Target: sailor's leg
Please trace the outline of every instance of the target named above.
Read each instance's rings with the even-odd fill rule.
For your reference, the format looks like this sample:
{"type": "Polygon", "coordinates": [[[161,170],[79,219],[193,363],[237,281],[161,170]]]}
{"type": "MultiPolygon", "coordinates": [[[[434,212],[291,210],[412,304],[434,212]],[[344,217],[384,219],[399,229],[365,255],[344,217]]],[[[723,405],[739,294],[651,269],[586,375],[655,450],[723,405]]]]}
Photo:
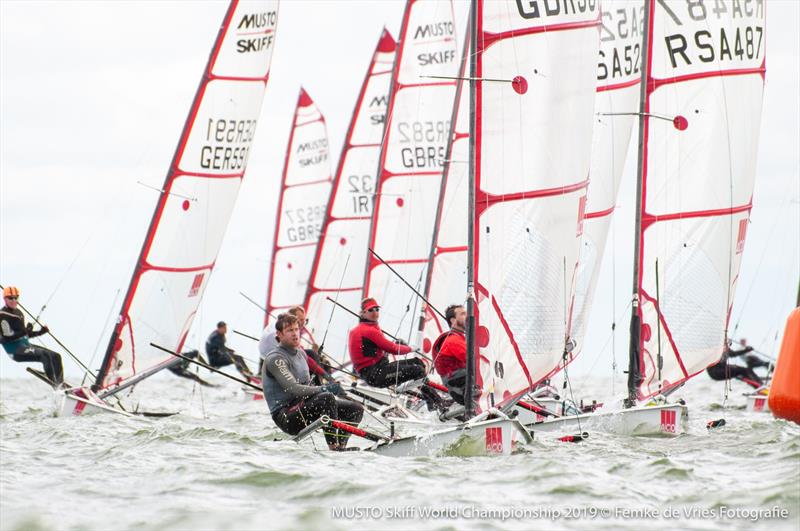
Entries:
{"type": "Polygon", "coordinates": [[[234,354],[230,354],[231,358],[232,358],[237,370],[244,376],[248,379],[254,375],[250,370],[242,356],[234,354]]]}
{"type": "Polygon", "coordinates": [[[61,358],[59,354],[43,347],[31,345],[17,351],[12,357],[16,362],[37,362],[42,363],[44,371],[48,378],[57,385],[63,382],[63,367],[61,358]]]}
{"type": "MultiPolygon", "coordinates": [[[[337,397],[335,399],[337,411],[337,419],[357,427],[363,416],[364,410],[361,405],[353,401],[337,397]]],[[[337,430],[339,433],[338,444],[341,449],[345,448],[350,435],[348,432],[337,430]]]]}
{"type": "MultiPolygon", "coordinates": [[[[323,416],[326,415],[333,419],[338,419],[337,408],[337,401],[335,395],[329,392],[324,392],[313,396],[305,401],[304,405],[300,408],[300,412],[304,418],[306,425],[323,416]]],[[[339,445],[340,434],[338,429],[326,428],[324,432],[325,438],[329,448],[336,449],[339,445]]]]}

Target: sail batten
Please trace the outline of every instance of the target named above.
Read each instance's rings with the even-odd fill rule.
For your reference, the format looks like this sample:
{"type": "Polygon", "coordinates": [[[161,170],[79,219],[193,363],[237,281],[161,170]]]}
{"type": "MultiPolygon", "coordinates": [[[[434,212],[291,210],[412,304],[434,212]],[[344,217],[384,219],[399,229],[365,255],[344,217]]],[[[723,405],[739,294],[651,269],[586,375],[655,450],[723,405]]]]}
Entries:
{"type": "Polygon", "coordinates": [[[151,342],[177,352],[182,349],[217,257],[245,170],[258,120],[270,66],[278,15],[278,0],[234,1],[229,6],[211,52],[170,166],[113,332],[94,387],[103,388],[118,384],[171,358],[149,346],[151,342]],[[257,46],[237,46],[255,39],[259,42],[257,46]],[[247,34],[254,29],[265,33],[258,37],[247,34]]]}

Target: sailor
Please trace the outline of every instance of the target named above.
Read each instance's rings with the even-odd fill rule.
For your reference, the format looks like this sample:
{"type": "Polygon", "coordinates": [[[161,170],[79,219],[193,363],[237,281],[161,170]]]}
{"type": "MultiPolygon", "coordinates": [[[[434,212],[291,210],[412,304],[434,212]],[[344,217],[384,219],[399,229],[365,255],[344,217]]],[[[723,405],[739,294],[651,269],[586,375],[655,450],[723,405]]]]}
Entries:
{"type": "Polygon", "coordinates": [[[445,316],[450,327],[449,331],[443,333],[435,340],[433,346],[434,366],[453,399],[460,404],[464,405],[464,389],[466,378],[466,340],[465,335],[466,311],[463,305],[454,304],[447,307],[445,311],[445,316]]]}
{"type": "Polygon", "coordinates": [[[707,372],[712,379],[721,381],[735,378],[755,388],[761,388],[764,383],[762,378],[753,370],[758,367],[768,367],[769,363],[759,359],[756,356],[750,355],[745,356],[744,359],[747,366],[727,363],[729,359],[741,356],[753,351],[753,347],[746,345],[745,340],[742,341],[743,349],[737,350],[733,350],[732,345],[732,341],[728,340],[726,349],[718,363],[707,368],[707,372]]]}
{"type": "Polygon", "coordinates": [[[374,298],[365,298],[361,304],[360,322],[357,326],[350,330],[349,337],[349,352],[355,371],[369,384],[375,387],[384,388],[411,380],[424,378],[426,374],[425,366],[420,359],[408,359],[389,362],[386,354],[402,355],[411,353],[413,349],[400,339],[393,343],[384,336],[378,324],[380,307],[374,298]]]}
{"type": "Polygon", "coordinates": [[[24,315],[18,307],[19,289],[13,286],[8,286],[3,289],[3,296],[5,305],[0,311],[0,342],[8,355],[16,362],[41,362],[46,375],[56,388],[60,387],[63,382],[63,368],[61,356],[57,353],[41,346],[30,344],[29,339],[49,333],[48,326],[41,326],[40,330],[34,332],[32,323],[26,325],[24,315]]]}
{"type": "Polygon", "coordinates": [[[209,336],[205,345],[205,350],[211,367],[218,368],[232,364],[234,364],[237,370],[249,381],[253,376],[242,357],[233,352],[235,351],[225,346],[227,329],[227,324],[223,321],[217,322],[217,328],[209,336]]]}
{"type": "MultiPolygon", "coordinates": [[[[316,386],[322,384],[322,378],[332,379],[328,373],[321,366],[321,359],[318,353],[319,346],[312,342],[310,348],[305,350],[309,360],[309,368],[313,374],[312,379],[316,386]]],[[[261,374],[264,360],[269,353],[278,345],[278,341],[276,337],[276,331],[273,326],[268,326],[264,328],[258,347],[260,356],[259,365],[259,374],[261,374]]],[[[306,318],[305,309],[301,306],[295,306],[289,309],[287,313],[293,315],[297,318],[301,333],[301,339],[303,335],[311,335],[305,327],[307,322],[306,318]]]]}
{"type": "MultiPolygon", "coordinates": [[[[169,371],[177,376],[189,379],[207,387],[218,387],[214,384],[212,384],[204,380],[197,374],[189,370],[190,362],[184,358],[181,362],[175,365],[168,367],[169,371]]],[[[199,356],[199,352],[197,349],[180,354],[186,358],[194,359],[199,356]]]]}
{"type": "MultiPolygon", "coordinates": [[[[363,407],[355,402],[342,398],[344,391],[339,383],[334,382],[319,386],[310,385],[310,376],[307,354],[300,347],[300,326],[297,318],[290,314],[281,314],[275,324],[278,344],[266,357],[263,371],[261,375],[264,396],[274,421],[282,431],[291,435],[295,435],[308,425],[324,415],[357,426],[363,415],[363,407]]],[[[345,450],[350,434],[337,428],[325,429],[325,438],[330,449],[337,451],[345,450]]]]}

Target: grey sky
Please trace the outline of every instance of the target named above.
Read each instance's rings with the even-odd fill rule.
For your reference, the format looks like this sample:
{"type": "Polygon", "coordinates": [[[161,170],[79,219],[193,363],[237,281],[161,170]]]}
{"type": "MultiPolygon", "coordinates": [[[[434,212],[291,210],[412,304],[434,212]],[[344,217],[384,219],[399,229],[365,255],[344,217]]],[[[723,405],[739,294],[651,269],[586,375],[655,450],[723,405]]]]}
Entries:
{"type": "MultiPolygon", "coordinates": [[[[158,193],[136,183],[161,186],[227,2],[17,2],[2,0],[0,8],[0,282],[21,287],[23,303],[36,314],[51,295],[42,319],[68,347],[86,362],[108,342],[108,313],[118,311],[158,193]]],[[[336,158],[367,63],[384,23],[396,37],[404,3],[397,1],[285,1],[281,4],[273,65],[253,152],[233,218],[188,344],[199,347],[218,319],[225,319],[232,328],[256,335],[261,327],[261,312],[238,295],[240,290],[263,302],[279,180],[293,108],[301,82],[326,116],[330,138],[336,158]]],[[[774,337],[794,303],[800,271],[800,39],[800,4],[792,0],[768,1],[767,78],[754,204],[732,323],[740,325],[736,334],[771,352],[778,348],[774,337]]],[[[609,237],[616,260],[605,259],[584,353],[571,369],[575,373],[611,373],[610,330],[613,301],[617,321],[616,360],[625,365],[629,311],[634,160],[629,160],[621,191],[614,232],[609,237]]],[[[256,344],[230,334],[230,344],[251,359],[257,358],[256,344]]],[[[0,355],[0,375],[5,378],[23,375],[24,367],[0,355]]],[[[458,4],[459,34],[463,34],[465,3],[458,4]]],[[[79,374],[73,363],[67,361],[67,374],[79,374]]]]}

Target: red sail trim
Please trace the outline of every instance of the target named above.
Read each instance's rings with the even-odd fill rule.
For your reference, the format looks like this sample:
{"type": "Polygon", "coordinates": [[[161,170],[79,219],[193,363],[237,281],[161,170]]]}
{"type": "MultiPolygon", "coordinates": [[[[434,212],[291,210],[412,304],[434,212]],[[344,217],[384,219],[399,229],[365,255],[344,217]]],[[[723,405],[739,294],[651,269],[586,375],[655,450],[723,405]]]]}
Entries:
{"type": "MultiPolygon", "coordinates": [[[[327,183],[331,182],[330,179],[318,179],[318,180],[299,183],[289,185],[293,188],[314,185],[323,183],[327,183]]],[[[319,153],[324,151],[325,150],[320,150],[315,152],[315,153],[319,153]]]]}
{"type": "Polygon", "coordinates": [[[758,74],[763,77],[766,71],[765,62],[762,62],[762,66],[755,68],[729,69],[694,73],[668,78],[650,78],[648,85],[648,92],[651,93],[662,86],[700,79],[719,77],[723,77],[758,74]]]}
{"type": "Polygon", "coordinates": [[[233,76],[227,76],[211,75],[209,81],[233,81],[256,82],[263,82],[265,85],[268,79],[268,76],[260,77],[233,76]]]}
{"type": "MultiPolygon", "coordinates": [[[[377,72],[373,72],[377,64],[384,64],[378,61],[379,54],[392,53],[396,50],[396,43],[384,26],[363,80],[348,128],[332,183],[331,193],[321,228],[318,244],[313,261],[304,299],[304,306],[308,311],[313,294],[324,291],[331,292],[359,291],[363,288],[348,288],[328,290],[315,288],[321,256],[328,237],[328,228],[334,221],[359,221],[371,219],[372,216],[350,216],[337,218],[333,214],[333,210],[344,167],[346,156],[350,149],[365,147],[380,147],[381,144],[353,144],[352,140],[354,129],[360,115],[367,112],[367,108],[362,108],[369,81],[375,76],[380,76],[393,73],[394,67],[388,70],[377,72]]],[[[333,234],[332,237],[341,236],[333,234]]]]}
{"type": "Polygon", "coordinates": [[[640,78],[635,79],[624,82],[617,83],[600,86],[598,86],[596,90],[598,93],[608,91],[631,87],[636,85],[640,83],[640,78]]]}
{"type": "Polygon", "coordinates": [[[506,202],[562,195],[566,195],[588,187],[589,180],[587,179],[572,185],[545,189],[534,190],[523,192],[518,192],[510,194],[490,194],[476,189],[476,212],[481,212],[491,205],[498,202],[506,202]]]}
{"type": "Polygon", "coordinates": [[[733,215],[737,213],[748,212],[752,209],[752,198],[749,203],[735,207],[719,209],[714,209],[695,211],[690,211],[667,214],[654,215],[644,212],[642,214],[642,229],[644,230],[654,223],[659,222],[674,220],[704,217],[713,217],[733,215]]]}
{"type": "Polygon", "coordinates": [[[601,13],[598,12],[599,16],[594,20],[570,22],[545,25],[529,28],[519,29],[497,33],[478,31],[482,38],[482,45],[478,45],[482,52],[495,43],[508,38],[532,35],[543,33],[594,27],[600,26],[601,22],[601,13]]]}
{"type": "Polygon", "coordinates": [[[453,81],[436,81],[438,82],[420,83],[413,83],[403,84],[397,81],[396,92],[398,93],[402,90],[411,88],[430,87],[436,87],[440,86],[445,87],[452,86],[456,83],[453,81]]]}
{"type": "Polygon", "coordinates": [[[370,260],[371,270],[379,266],[384,264],[395,265],[402,265],[426,263],[428,262],[427,258],[421,259],[395,259],[385,260],[382,262],[373,257],[372,256],[370,260]]]}
{"type": "Polygon", "coordinates": [[[468,251],[468,246],[458,246],[448,247],[436,246],[436,255],[443,254],[443,253],[460,252],[468,251]]]}
{"type": "Polygon", "coordinates": [[[154,271],[173,272],[177,273],[194,272],[214,269],[215,262],[205,265],[190,267],[180,267],[158,266],[143,262],[141,272],[154,271]]]}
{"type": "Polygon", "coordinates": [[[584,214],[584,219],[591,219],[605,217],[613,213],[616,207],[613,206],[609,208],[601,211],[592,212],[584,214]]]}
{"type": "Polygon", "coordinates": [[[513,333],[510,328],[501,309],[496,299],[492,294],[491,299],[492,305],[505,331],[510,343],[512,346],[520,366],[522,368],[523,372],[527,379],[529,388],[533,386],[532,380],[526,364],[523,359],[520,350],[513,333]]]}
{"type": "Polygon", "coordinates": [[[641,290],[641,297],[652,303],[661,322],[665,334],[675,354],[675,356],[684,375],[688,377],[688,373],[683,362],[669,326],[664,317],[657,300],[649,295],[645,290],[641,290]]]}
{"type": "MultiPolygon", "coordinates": [[[[161,193],[159,198],[134,270],[131,281],[120,311],[120,318],[109,339],[105,355],[95,381],[95,387],[102,387],[105,378],[116,355],[115,346],[125,324],[129,319],[128,313],[141,278],[145,264],[145,258],[149,253],[168,198],[168,193],[161,193]]],[[[221,49],[221,45],[228,30],[230,22],[238,4],[238,0],[232,0],[216,38],[211,56],[202,76],[190,109],[189,115],[182,130],[178,146],[174,154],[162,189],[169,192],[176,175],[180,171],[179,166],[206,90],[213,77],[211,73],[221,49]]]]}

